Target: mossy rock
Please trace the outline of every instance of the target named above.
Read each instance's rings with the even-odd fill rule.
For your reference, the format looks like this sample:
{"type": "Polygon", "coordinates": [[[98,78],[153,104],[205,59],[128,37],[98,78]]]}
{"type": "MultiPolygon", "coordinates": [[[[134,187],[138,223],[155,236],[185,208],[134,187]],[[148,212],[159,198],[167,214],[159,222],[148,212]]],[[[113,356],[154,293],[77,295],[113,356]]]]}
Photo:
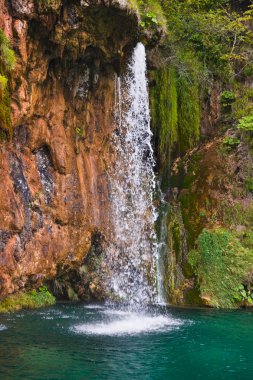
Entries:
{"type": "Polygon", "coordinates": [[[185,302],[187,305],[196,306],[200,306],[204,305],[202,298],[201,299],[199,290],[195,289],[187,289],[185,292],[184,296],[185,302]]]}
{"type": "Polygon", "coordinates": [[[209,305],[215,307],[232,308],[238,306],[239,295],[238,291],[244,282],[253,281],[250,277],[253,270],[253,250],[243,247],[238,238],[231,232],[223,228],[215,228],[211,230],[204,229],[199,236],[196,249],[190,252],[188,259],[188,263],[192,268],[196,277],[200,292],[200,297],[209,305]]]}
{"type": "Polygon", "coordinates": [[[11,109],[11,103],[10,94],[11,90],[10,85],[10,74],[14,67],[15,63],[15,55],[13,50],[11,49],[9,41],[2,30],[0,28],[0,129],[1,131],[0,138],[3,139],[7,136],[7,137],[12,138],[12,132],[11,109]]]}
{"type": "Polygon", "coordinates": [[[44,307],[53,305],[56,301],[55,297],[50,293],[46,287],[43,287],[37,290],[33,290],[26,292],[22,292],[11,295],[6,298],[0,302],[0,313],[12,312],[17,311],[23,309],[32,309],[44,307]]]}

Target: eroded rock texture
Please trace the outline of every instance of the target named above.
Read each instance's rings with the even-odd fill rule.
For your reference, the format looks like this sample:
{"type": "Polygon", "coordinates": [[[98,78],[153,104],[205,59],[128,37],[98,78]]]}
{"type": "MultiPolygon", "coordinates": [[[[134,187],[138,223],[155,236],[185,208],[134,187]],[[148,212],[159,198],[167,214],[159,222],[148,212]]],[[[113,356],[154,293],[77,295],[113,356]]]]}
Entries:
{"type": "Polygon", "coordinates": [[[0,296],[4,296],[30,285],[36,286],[56,275],[59,268],[80,266],[90,249],[94,233],[108,238],[110,231],[110,208],[107,169],[113,159],[113,148],[111,144],[111,136],[114,130],[114,77],[124,64],[128,53],[136,41],[137,17],[129,12],[124,1],[52,1],[0,0],[0,26],[13,43],[17,59],[16,67],[12,79],[12,105],[13,141],[0,144],[0,168],[1,172],[0,195],[0,296]]]}

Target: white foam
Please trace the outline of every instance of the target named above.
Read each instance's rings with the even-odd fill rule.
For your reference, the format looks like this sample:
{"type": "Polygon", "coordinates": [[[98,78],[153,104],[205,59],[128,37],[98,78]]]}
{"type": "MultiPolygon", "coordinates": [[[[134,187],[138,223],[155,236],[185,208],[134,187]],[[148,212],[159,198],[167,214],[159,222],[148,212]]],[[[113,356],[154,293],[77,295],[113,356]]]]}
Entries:
{"type": "Polygon", "coordinates": [[[0,324],[0,331],[3,331],[7,329],[8,328],[4,325],[0,324]]]}
{"type": "Polygon", "coordinates": [[[104,309],[104,306],[95,304],[90,304],[83,307],[86,309],[104,309]]]}
{"type": "Polygon", "coordinates": [[[172,318],[167,316],[160,315],[156,316],[141,314],[133,313],[129,313],[127,316],[106,322],[86,324],[81,324],[73,326],[71,330],[77,333],[85,334],[90,335],[106,335],[110,336],[121,335],[135,335],[143,333],[157,332],[168,331],[179,327],[183,323],[181,320],[172,318]]]}
{"type": "Polygon", "coordinates": [[[108,315],[123,316],[127,316],[131,315],[131,312],[130,311],[118,310],[111,309],[107,309],[102,311],[104,315],[105,314],[108,315]]]}

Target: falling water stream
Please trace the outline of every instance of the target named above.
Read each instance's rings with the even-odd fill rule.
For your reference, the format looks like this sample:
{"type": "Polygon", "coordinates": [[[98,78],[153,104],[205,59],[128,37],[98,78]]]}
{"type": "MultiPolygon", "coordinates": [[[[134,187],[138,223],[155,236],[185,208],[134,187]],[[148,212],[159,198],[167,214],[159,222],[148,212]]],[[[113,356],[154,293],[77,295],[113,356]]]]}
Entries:
{"type": "Polygon", "coordinates": [[[107,260],[111,269],[110,283],[111,291],[122,299],[134,304],[155,303],[159,300],[159,292],[160,278],[156,276],[158,259],[158,246],[155,228],[155,221],[157,217],[153,199],[156,186],[154,167],[155,162],[151,142],[152,134],[150,126],[150,118],[148,88],[146,73],[146,60],[145,49],[142,43],[138,43],[134,51],[125,76],[115,78],[115,117],[117,126],[114,136],[114,141],[116,159],[115,164],[110,173],[111,185],[112,216],[114,231],[113,241],[109,248],[107,260]]]}

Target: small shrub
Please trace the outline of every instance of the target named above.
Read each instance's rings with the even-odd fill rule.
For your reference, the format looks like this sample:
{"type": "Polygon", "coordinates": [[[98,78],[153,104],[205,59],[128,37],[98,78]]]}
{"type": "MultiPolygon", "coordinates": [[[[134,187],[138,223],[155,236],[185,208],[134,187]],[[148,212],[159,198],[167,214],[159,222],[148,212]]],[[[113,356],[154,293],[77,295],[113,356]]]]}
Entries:
{"type": "Polygon", "coordinates": [[[142,17],[141,26],[144,27],[148,27],[156,25],[158,25],[158,20],[156,14],[153,12],[148,12],[142,17]]]}
{"type": "Polygon", "coordinates": [[[232,149],[233,148],[237,147],[240,143],[240,139],[236,137],[225,137],[223,140],[223,145],[225,145],[227,147],[232,149]]]}
{"type": "Polygon", "coordinates": [[[223,92],[222,93],[220,97],[220,101],[223,106],[223,107],[228,108],[226,107],[231,107],[231,106],[235,101],[236,98],[234,93],[231,91],[227,90],[223,92]]]}
{"type": "Polygon", "coordinates": [[[141,20],[140,25],[144,28],[152,28],[159,26],[165,28],[166,28],[166,20],[161,4],[162,3],[158,0],[129,0],[130,5],[134,10],[138,12],[141,18],[141,20]]]}
{"type": "Polygon", "coordinates": [[[253,113],[252,113],[249,115],[241,118],[238,123],[237,128],[243,131],[249,132],[253,132],[253,113]]]}
{"type": "Polygon", "coordinates": [[[250,304],[253,304],[253,292],[245,286],[242,284],[241,284],[235,289],[234,298],[235,300],[239,302],[246,302],[250,304]]]}

